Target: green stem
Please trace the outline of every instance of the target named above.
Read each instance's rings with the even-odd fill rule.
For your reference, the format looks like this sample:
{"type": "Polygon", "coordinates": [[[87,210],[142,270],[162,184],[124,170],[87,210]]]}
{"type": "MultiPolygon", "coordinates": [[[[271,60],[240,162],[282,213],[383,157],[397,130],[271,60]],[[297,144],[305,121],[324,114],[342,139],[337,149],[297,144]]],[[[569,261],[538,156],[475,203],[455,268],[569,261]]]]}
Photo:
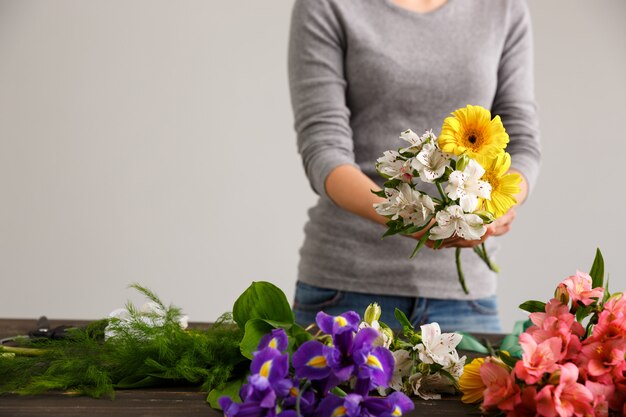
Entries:
{"type": "Polygon", "coordinates": [[[445,194],[440,183],[438,182],[436,182],[436,186],[443,200],[444,204],[446,204],[449,202],[448,198],[445,194]]]}
{"type": "Polygon", "coordinates": [[[42,349],[28,348],[15,347],[5,346],[0,346],[0,352],[9,353],[13,353],[17,355],[30,356],[40,356],[46,353],[46,351],[42,349]]]}
{"type": "Polygon", "coordinates": [[[498,273],[500,272],[500,268],[494,263],[490,259],[486,249],[486,247],[484,241],[481,245],[482,251],[484,258],[483,257],[484,260],[492,271],[498,273]]]}
{"type": "Polygon", "coordinates": [[[469,292],[466,286],[464,275],[462,270],[460,254],[461,254],[461,248],[457,246],[455,253],[456,266],[459,279],[459,281],[465,294],[469,294],[469,292]]]}

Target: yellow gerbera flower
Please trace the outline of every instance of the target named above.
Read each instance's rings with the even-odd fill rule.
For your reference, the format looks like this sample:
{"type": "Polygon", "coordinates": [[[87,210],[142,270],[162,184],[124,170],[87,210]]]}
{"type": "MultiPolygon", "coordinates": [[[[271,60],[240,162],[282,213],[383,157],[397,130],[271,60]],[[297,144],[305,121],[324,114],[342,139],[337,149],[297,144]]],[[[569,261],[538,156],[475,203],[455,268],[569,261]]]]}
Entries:
{"type": "Polygon", "coordinates": [[[459,380],[459,388],[463,394],[462,398],[462,402],[467,403],[476,403],[482,400],[484,390],[487,388],[481,378],[479,370],[485,361],[484,356],[473,360],[464,366],[464,370],[459,380]]]}
{"type": "Polygon", "coordinates": [[[440,149],[444,152],[460,155],[465,153],[472,158],[479,156],[493,158],[503,151],[509,141],[509,137],[498,115],[492,121],[490,111],[480,106],[469,105],[465,108],[461,108],[453,112],[452,116],[445,119],[438,141],[440,149]]]}
{"type": "Polygon", "coordinates": [[[518,203],[514,196],[520,192],[519,185],[522,179],[520,175],[516,173],[508,173],[511,163],[511,158],[508,153],[504,152],[494,158],[489,159],[485,158],[479,158],[478,161],[485,169],[485,173],[481,179],[487,182],[491,185],[491,200],[482,199],[479,203],[479,207],[483,207],[484,209],[493,213],[496,218],[500,217],[508,211],[512,207],[518,203]]]}

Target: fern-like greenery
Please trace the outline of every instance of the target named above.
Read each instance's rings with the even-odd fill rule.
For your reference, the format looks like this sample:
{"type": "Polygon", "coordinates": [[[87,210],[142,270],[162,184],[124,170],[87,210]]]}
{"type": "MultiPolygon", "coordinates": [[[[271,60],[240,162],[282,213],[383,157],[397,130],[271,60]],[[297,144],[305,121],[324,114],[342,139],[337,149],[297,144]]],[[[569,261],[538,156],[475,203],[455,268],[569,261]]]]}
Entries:
{"type": "Polygon", "coordinates": [[[42,354],[35,356],[0,356],[0,394],[14,392],[25,394],[34,394],[52,390],[63,390],[96,397],[107,395],[113,398],[115,389],[136,388],[172,384],[198,384],[207,392],[229,380],[246,374],[250,362],[241,355],[239,346],[244,333],[232,320],[232,315],[226,313],[208,330],[189,329],[183,330],[180,325],[181,310],[174,306],[165,306],[157,296],[147,288],[134,284],[134,288],[159,306],[164,312],[163,316],[153,313],[142,313],[131,304],[127,305],[131,320],[107,319],[92,323],[86,329],[73,329],[65,340],[22,340],[17,343],[21,347],[40,349],[42,354]],[[158,326],[151,325],[144,319],[162,317],[158,326]],[[104,341],[104,330],[106,326],[116,334],[104,341]]]}

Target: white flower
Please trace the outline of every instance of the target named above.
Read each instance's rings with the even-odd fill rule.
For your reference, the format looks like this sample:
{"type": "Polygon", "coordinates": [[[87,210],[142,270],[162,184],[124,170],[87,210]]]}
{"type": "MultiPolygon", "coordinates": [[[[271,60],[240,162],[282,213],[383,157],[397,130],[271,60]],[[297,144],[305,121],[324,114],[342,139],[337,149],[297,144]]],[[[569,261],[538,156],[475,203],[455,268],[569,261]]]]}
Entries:
{"type": "Polygon", "coordinates": [[[456,348],[462,338],[461,334],[453,333],[441,333],[440,327],[437,322],[421,326],[422,342],[413,348],[419,352],[419,359],[426,364],[431,364],[435,363],[441,365],[445,368],[450,367],[460,361],[456,348]]]}
{"type": "Polygon", "coordinates": [[[441,210],[436,213],[437,225],[431,229],[429,239],[436,240],[449,238],[455,234],[467,240],[478,240],[486,233],[486,227],[480,217],[474,214],[467,214],[463,212],[462,208],[457,205],[447,207],[445,210],[441,210]]]}
{"type": "Polygon", "coordinates": [[[390,382],[389,387],[396,391],[403,391],[403,378],[409,376],[414,363],[409,351],[402,349],[398,350],[392,352],[395,362],[394,371],[390,382]]]}
{"type": "MultiPolygon", "coordinates": [[[[140,309],[141,314],[138,318],[144,323],[152,327],[159,327],[164,325],[166,312],[156,303],[152,302],[146,302],[140,309]]],[[[115,323],[117,327],[130,327],[133,319],[129,311],[124,308],[120,308],[113,311],[109,314],[109,318],[115,319],[119,322],[115,323]]],[[[109,338],[117,335],[117,331],[110,326],[105,327],[105,340],[109,338]]],[[[182,316],[179,320],[180,327],[185,330],[188,325],[188,316],[182,316]]]]}
{"type": "Polygon", "coordinates": [[[419,135],[418,135],[410,129],[408,129],[400,134],[400,139],[404,140],[410,144],[408,147],[400,149],[400,152],[405,153],[410,153],[414,154],[420,151],[423,142],[419,135]]]}
{"type": "Polygon", "coordinates": [[[378,214],[386,216],[392,216],[391,220],[403,219],[405,225],[411,224],[420,227],[428,223],[434,215],[435,209],[434,204],[431,198],[413,189],[407,183],[403,183],[396,189],[384,189],[387,196],[387,200],[373,205],[378,214]]]}
{"type": "Polygon", "coordinates": [[[412,167],[419,172],[420,178],[425,182],[432,183],[443,175],[447,166],[449,166],[449,158],[439,149],[433,143],[426,143],[414,159],[412,159],[412,167]]]}
{"type": "Polygon", "coordinates": [[[489,199],[491,192],[491,185],[487,182],[480,180],[486,171],[479,163],[470,158],[469,162],[463,171],[455,171],[450,174],[449,178],[449,182],[445,190],[449,198],[453,200],[459,199],[460,206],[466,212],[473,212],[476,208],[478,204],[478,197],[482,198],[489,199]]]}
{"type": "Polygon", "coordinates": [[[451,365],[442,369],[446,370],[449,374],[450,373],[457,381],[463,373],[464,368],[467,357],[463,356],[456,362],[451,364],[451,365]]]}
{"type": "Polygon", "coordinates": [[[404,160],[397,151],[385,151],[382,157],[378,158],[376,168],[380,174],[390,179],[400,179],[406,182],[411,182],[413,177],[412,173],[411,160],[404,160]]]}
{"type": "Polygon", "coordinates": [[[437,400],[441,399],[441,393],[452,394],[456,392],[455,388],[451,380],[439,373],[427,374],[416,373],[410,376],[408,381],[414,395],[426,400],[437,400]]]}

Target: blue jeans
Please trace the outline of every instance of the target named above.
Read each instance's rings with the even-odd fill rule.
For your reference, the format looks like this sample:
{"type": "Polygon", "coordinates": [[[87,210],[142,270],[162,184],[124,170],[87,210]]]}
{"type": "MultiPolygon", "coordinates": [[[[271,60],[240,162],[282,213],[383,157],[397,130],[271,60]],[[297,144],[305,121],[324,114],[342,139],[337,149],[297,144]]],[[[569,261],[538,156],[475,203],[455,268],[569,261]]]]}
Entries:
{"type": "Polygon", "coordinates": [[[350,310],[356,311],[362,317],[365,310],[370,303],[376,302],[381,306],[382,312],[380,320],[393,329],[401,329],[394,315],[395,308],[401,309],[416,328],[424,324],[435,322],[439,324],[443,332],[462,331],[484,333],[503,333],[498,314],[496,296],[472,300],[454,300],[369,294],[322,288],[306,284],[301,282],[297,282],[293,309],[295,314],[296,322],[304,326],[314,323],[317,312],[322,311],[332,315],[337,315],[350,310]]]}

